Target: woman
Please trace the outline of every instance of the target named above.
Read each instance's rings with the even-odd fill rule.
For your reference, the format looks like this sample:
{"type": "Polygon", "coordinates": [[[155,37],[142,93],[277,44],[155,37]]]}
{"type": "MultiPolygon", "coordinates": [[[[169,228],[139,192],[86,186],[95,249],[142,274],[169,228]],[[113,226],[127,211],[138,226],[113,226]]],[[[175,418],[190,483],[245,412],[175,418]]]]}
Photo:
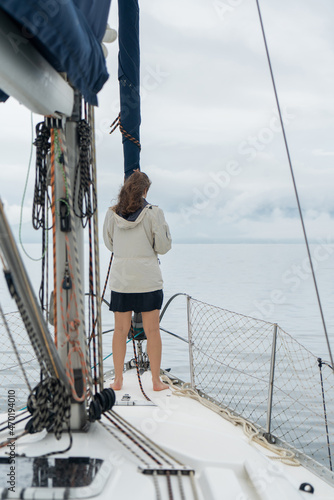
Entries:
{"type": "Polygon", "coordinates": [[[164,254],[171,249],[171,236],[162,210],[156,206],[151,205],[145,200],[151,181],[145,173],[135,170],[131,176],[126,179],[120,191],[117,204],[109,209],[104,220],[103,234],[105,245],[114,254],[109,283],[111,290],[110,310],[114,311],[115,319],[115,326],[113,340],[113,355],[115,375],[115,379],[111,387],[115,390],[120,390],[123,382],[123,369],[126,350],[126,339],[131,325],[132,311],[142,313],[143,326],[147,339],[147,348],[152,376],[153,390],[158,391],[169,388],[160,379],[161,349],[161,341],[159,325],[159,312],[161,308],[163,299],[163,282],[158,260],[157,254],[164,254]]]}

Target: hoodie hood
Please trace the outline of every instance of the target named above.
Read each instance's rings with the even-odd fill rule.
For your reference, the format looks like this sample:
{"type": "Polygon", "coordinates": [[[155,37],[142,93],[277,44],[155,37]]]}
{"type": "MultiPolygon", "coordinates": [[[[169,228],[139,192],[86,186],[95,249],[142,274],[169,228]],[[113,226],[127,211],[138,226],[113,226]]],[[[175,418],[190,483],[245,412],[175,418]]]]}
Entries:
{"type": "Polygon", "coordinates": [[[115,221],[118,227],[124,229],[131,229],[135,227],[143,220],[147,213],[147,209],[151,208],[151,205],[147,204],[140,212],[138,216],[137,216],[135,220],[131,220],[136,213],[130,215],[129,220],[125,219],[114,212],[113,214],[115,219],[115,221]]]}

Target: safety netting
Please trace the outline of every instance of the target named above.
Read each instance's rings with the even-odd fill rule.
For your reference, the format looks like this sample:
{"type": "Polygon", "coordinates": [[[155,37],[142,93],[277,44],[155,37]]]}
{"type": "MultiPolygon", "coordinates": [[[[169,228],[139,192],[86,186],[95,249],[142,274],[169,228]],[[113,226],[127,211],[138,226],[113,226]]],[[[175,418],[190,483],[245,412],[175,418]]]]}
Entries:
{"type": "Polygon", "coordinates": [[[320,464],[328,470],[332,471],[334,430],[334,373],[329,363],[315,356],[276,324],[252,318],[201,302],[189,297],[189,324],[190,358],[193,386],[223,407],[228,408],[238,415],[253,423],[274,441],[283,442],[296,450],[296,455],[304,454],[320,464]]]}
{"type": "Polygon", "coordinates": [[[8,391],[14,391],[15,395],[15,404],[18,409],[25,408],[30,390],[24,378],[23,369],[31,388],[35,387],[41,379],[41,371],[40,366],[19,312],[6,313],[3,318],[0,314],[0,333],[1,337],[0,354],[0,413],[7,411],[7,397],[8,391]],[[14,349],[7,331],[7,327],[10,331],[15,344],[15,349],[14,349]]]}

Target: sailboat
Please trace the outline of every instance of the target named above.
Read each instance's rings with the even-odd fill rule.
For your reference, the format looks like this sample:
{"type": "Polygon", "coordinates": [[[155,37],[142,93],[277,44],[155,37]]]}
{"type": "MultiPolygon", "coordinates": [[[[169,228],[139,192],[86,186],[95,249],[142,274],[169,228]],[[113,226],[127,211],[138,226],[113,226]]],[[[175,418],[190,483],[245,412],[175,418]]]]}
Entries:
{"type": "MultiPolygon", "coordinates": [[[[99,279],[98,226],[96,199],[96,158],[94,140],[94,107],[97,103],[97,94],[108,78],[101,45],[107,24],[110,1],[25,2],[0,0],[0,39],[2,58],[0,77],[1,98],[14,97],[31,110],[45,117],[36,130],[38,172],[34,194],[33,225],[42,229],[44,248],[52,240],[52,257],[46,250],[43,260],[43,279],[37,300],[7,219],[4,206],[0,202],[0,232],[1,260],[10,294],[19,312],[8,315],[0,308],[2,334],[8,336],[1,376],[6,395],[6,411],[0,416],[0,498],[25,499],[87,498],[150,499],[273,499],[332,498],[334,481],[331,453],[332,364],[314,356],[292,339],[276,325],[212,306],[185,295],[188,321],[188,339],[181,338],[174,332],[167,332],[189,346],[190,369],[189,380],[183,382],[167,370],[161,373],[171,389],[155,394],[150,387],[149,360],[145,351],[145,337],[139,317],[133,317],[134,358],[125,366],[124,389],[116,393],[109,387],[113,372],[103,372],[101,306],[104,295],[99,279]],[[90,234],[88,307],[85,303],[83,239],[84,228],[90,234]],[[17,387],[13,375],[16,371],[27,387],[25,405],[17,401],[23,387],[17,387]],[[289,372],[286,361],[289,356],[300,359],[294,373],[289,372]],[[50,259],[53,265],[53,283],[51,288],[46,265],[50,259]],[[306,404],[305,394],[312,390],[312,404],[306,404]],[[8,363],[10,349],[17,361],[8,363]]],[[[112,128],[119,126],[123,135],[125,177],[139,166],[140,143],[139,138],[140,111],[139,86],[138,5],[136,1],[119,0],[119,14],[121,111],[112,128]]],[[[171,297],[161,314],[161,321],[176,297],[171,297]]]]}

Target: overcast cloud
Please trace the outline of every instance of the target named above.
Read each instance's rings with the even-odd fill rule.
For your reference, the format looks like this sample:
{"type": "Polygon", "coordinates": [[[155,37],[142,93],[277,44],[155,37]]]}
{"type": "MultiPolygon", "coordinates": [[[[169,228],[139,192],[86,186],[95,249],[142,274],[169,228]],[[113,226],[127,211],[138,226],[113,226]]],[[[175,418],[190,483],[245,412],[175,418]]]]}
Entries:
{"type": "MultiPolygon", "coordinates": [[[[141,0],[141,77],[142,87],[141,168],[148,173],[153,182],[148,200],[163,207],[175,241],[184,242],[302,241],[302,234],[292,184],[277,113],[256,7],[256,0],[141,0]]],[[[333,241],[334,131],[334,51],[332,31],[334,8],[333,0],[261,0],[263,17],[296,178],[310,240],[333,241]]],[[[1,106],[1,196],[6,204],[7,213],[12,224],[18,224],[31,143],[30,113],[12,99],[1,106]]],[[[109,126],[119,112],[117,72],[117,42],[108,46],[109,54],[107,61],[110,78],[98,97],[100,106],[96,113],[98,156],[98,185],[100,219],[116,195],[124,177],[120,131],[109,136],[109,126]]],[[[36,239],[30,223],[33,176],[31,174],[24,206],[24,240],[31,241],[36,239]]],[[[117,28],[117,6],[115,1],[110,14],[110,26],[117,28]]],[[[34,124],[42,118],[34,116],[34,124]]]]}

